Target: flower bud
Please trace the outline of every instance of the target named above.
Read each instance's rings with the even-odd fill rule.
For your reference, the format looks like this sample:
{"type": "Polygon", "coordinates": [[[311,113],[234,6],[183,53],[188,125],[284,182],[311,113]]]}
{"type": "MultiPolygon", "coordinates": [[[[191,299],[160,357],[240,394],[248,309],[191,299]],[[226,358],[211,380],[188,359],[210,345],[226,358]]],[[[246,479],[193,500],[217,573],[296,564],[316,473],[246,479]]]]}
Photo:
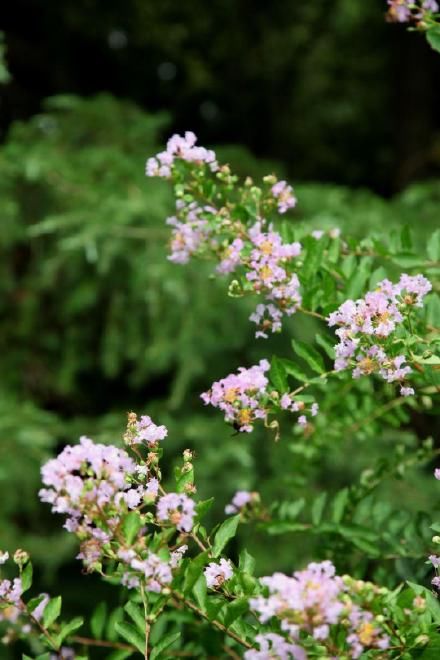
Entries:
{"type": "Polygon", "coordinates": [[[185,449],[183,453],[183,459],[185,463],[190,462],[192,459],[193,458],[193,454],[192,450],[188,449],[185,449]]]}
{"type": "Polygon", "coordinates": [[[432,538],[432,543],[436,544],[440,544],[440,536],[437,535],[432,538]]]}
{"type": "Polygon", "coordinates": [[[13,557],[14,562],[19,566],[23,566],[28,562],[30,558],[29,554],[25,551],[21,549],[17,549],[13,557]]]}

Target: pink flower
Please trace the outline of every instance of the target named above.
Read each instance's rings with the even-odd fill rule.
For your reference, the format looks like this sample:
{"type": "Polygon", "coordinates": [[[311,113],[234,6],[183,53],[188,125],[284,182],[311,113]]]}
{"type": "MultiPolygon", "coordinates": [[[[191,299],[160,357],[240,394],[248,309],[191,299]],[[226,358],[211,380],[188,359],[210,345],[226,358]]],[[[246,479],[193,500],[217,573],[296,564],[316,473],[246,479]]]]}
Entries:
{"type": "Polygon", "coordinates": [[[158,426],[154,424],[149,416],[142,416],[138,422],[136,422],[136,434],[133,441],[135,444],[139,444],[143,442],[150,446],[155,445],[158,441],[162,440],[167,436],[168,432],[167,428],[164,425],[158,426]]]}
{"type": "Polygon", "coordinates": [[[193,524],[193,520],[195,513],[195,503],[187,495],[180,493],[169,493],[159,498],[157,505],[157,519],[160,521],[167,521],[175,525],[178,530],[187,533],[191,531],[193,524]]]}
{"type": "Polygon", "coordinates": [[[272,186],[271,191],[274,197],[278,202],[278,210],[280,214],[284,214],[286,212],[291,208],[293,208],[296,206],[297,200],[293,193],[292,186],[288,185],[286,181],[280,181],[272,186]]]}
{"type": "Polygon", "coordinates": [[[233,568],[231,562],[222,558],[219,563],[212,562],[205,568],[204,573],[208,588],[214,588],[219,587],[233,576],[233,568]]]}

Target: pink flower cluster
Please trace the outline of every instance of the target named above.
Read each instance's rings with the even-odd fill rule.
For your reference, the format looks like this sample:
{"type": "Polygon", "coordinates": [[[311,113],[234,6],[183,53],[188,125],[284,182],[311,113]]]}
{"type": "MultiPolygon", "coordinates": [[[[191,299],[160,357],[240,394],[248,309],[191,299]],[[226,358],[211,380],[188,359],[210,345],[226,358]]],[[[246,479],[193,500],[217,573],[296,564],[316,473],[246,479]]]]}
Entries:
{"type": "Polygon", "coordinates": [[[435,0],[423,0],[420,5],[416,5],[416,0],[386,0],[389,7],[387,15],[390,21],[402,23],[410,22],[414,20],[418,21],[423,19],[426,13],[435,13],[439,11],[439,3],[435,0]]]}
{"type": "Polygon", "coordinates": [[[136,444],[144,443],[150,447],[156,446],[157,442],[164,439],[167,436],[168,432],[167,428],[163,425],[157,426],[159,425],[154,424],[149,416],[141,416],[140,420],[136,422],[136,434],[133,439],[133,443],[136,444]]]}
{"type": "Polygon", "coordinates": [[[144,484],[135,482],[137,471],[136,465],[126,452],[115,447],[93,443],[89,438],[81,437],[79,445],[65,447],[58,457],[47,462],[42,469],[42,482],[47,487],[40,490],[40,499],[52,505],[52,511],[68,515],[64,526],[68,531],[76,533],[82,540],[80,558],[89,566],[100,559],[103,547],[112,540],[121,522],[121,518],[128,510],[137,508],[145,495],[151,497],[157,489],[155,482],[144,484]]]}
{"type": "Polygon", "coordinates": [[[233,567],[231,561],[222,558],[218,563],[214,562],[210,562],[203,572],[205,576],[208,588],[214,588],[221,587],[223,583],[232,578],[233,574],[233,567]]]}
{"type": "Polygon", "coordinates": [[[132,549],[120,549],[118,552],[118,557],[124,565],[121,583],[129,589],[139,588],[142,578],[148,591],[159,593],[162,591],[163,587],[171,583],[173,576],[172,570],[177,567],[180,560],[186,550],[186,546],[181,546],[178,551],[172,553],[170,559],[166,561],[150,551],[139,553],[132,549]]]}
{"type": "Polygon", "coordinates": [[[339,338],[339,344],[335,346],[336,356],[334,367],[337,372],[351,366],[354,378],[377,373],[388,382],[401,382],[401,395],[406,396],[414,393],[413,389],[404,385],[404,380],[411,372],[411,368],[405,364],[406,360],[404,355],[389,357],[382,344],[405,320],[412,307],[422,307],[424,297],[432,288],[431,284],[423,275],[410,276],[404,273],[396,285],[387,280],[380,282],[376,290],[368,293],[362,299],[345,301],[337,310],[329,315],[328,322],[329,326],[339,326],[336,332],[339,338]]]}
{"type": "Polygon", "coordinates": [[[278,572],[270,577],[261,578],[261,582],[269,591],[269,596],[259,596],[250,600],[250,605],[258,615],[261,622],[266,623],[276,616],[281,622],[281,628],[294,639],[298,639],[301,631],[307,632],[317,640],[327,640],[331,634],[333,625],[347,625],[347,643],[350,648],[350,657],[358,658],[365,648],[387,648],[389,639],[375,622],[371,613],[350,600],[349,591],[343,579],[335,575],[335,568],[331,562],[325,561],[320,563],[312,563],[304,570],[295,572],[292,578],[278,572]]]}
{"type": "Polygon", "coordinates": [[[308,412],[310,413],[311,417],[315,417],[318,413],[319,409],[319,405],[315,402],[311,404],[309,411],[307,411],[306,406],[303,401],[297,400],[287,393],[282,395],[280,401],[280,405],[281,409],[286,410],[300,414],[298,418],[298,424],[303,427],[305,427],[309,424],[308,419],[305,413],[308,412]]]}
{"type": "Polygon", "coordinates": [[[244,510],[246,507],[250,506],[255,502],[259,500],[258,493],[246,491],[237,491],[233,497],[231,502],[225,508],[225,513],[228,515],[232,515],[237,514],[244,510]]]}
{"type": "Polygon", "coordinates": [[[263,359],[256,365],[248,369],[241,367],[236,374],[231,374],[217,382],[214,382],[210,390],[202,394],[201,397],[205,404],[209,404],[223,411],[225,415],[225,421],[235,424],[238,430],[242,432],[252,432],[254,421],[258,419],[267,419],[267,410],[265,406],[267,399],[267,386],[269,382],[265,374],[270,368],[269,362],[263,359]]]}
{"type": "Polygon", "coordinates": [[[175,526],[179,531],[189,533],[193,526],[193,521],[195,514],[195,506],[194,501],[190,499],[187,495],[179,493],[169,493],[159,498],[157,505],[157,519],[162,522],[168,521],[175,526]]]}
{"type": "MultiPolygon", "coordinates": [[[[67,530],[76,534],[82,540],[79,557],[89,569],[106,558],[120,560],[121,583],[129,588],[137,588],[142,580],[147,590],[158,592],[172,580],[173,573],[186,550],[186,546],[180,546],[166,558],[159,556],[146,547],[145,541],[148,536],[147,527],[141,527],[128,546],[124,545],[124,525],[130,510],[140,509],[144,504],[151,504],[157,498],[160,485],[156,476],[151,476],[149,459],[154,460],[154,450],[167,433],[166,427],[157,425],[147,415],[138,419],[134,413],[130,413],[125,440],[129,446],[145,444],[150,452],[147,461],[138,464],[124,451],[112,446],[96,444],[87,438],[81,438],[79,445],[66,447],[56,459],[51,460],[42,467],[43,484],[47,487],[40,490],[40,499],[51,504],[53,511],[67,515],[65,526],[67,530]]],[[[159,498],[156,507],[156,524],[173,524],[179,532],[190,533],[195,512],[195,504],[186,494],[168,493],[159,498]]]]}
{"type": "Polygon", "coordinates": [[[286,264],[301,253],[301,244],[297,242],[291,243],[283,243],[281,236],[270,228],[268,232],[262,231],[262,224],[258,221],[249,231],[249,238],[252,244],[252,248],[247,266],[248,270],[246,277],[256,292],[264,295],[267,303],[258,305],[255,313],[249,318],[260,327],[255,336],[267,338],[267,331],[278,332],[281,328],[281,321],[283,314],[292,315],[301,304],[300,285],[297,275],[286,270],[286,264]]]}
{"type": "MultiPolygon", "coordinates": [[[[178,198],[176,205],[176,214],[166,221],[172,228],[170,261],[184,265],[194,255],[207,251],[219,260],[217,272],[228,275],[240,267],[245,269],[247,282],[246,291],[253,291],[265,297],[264,303],[259,304],[250,318],[259,326],[256,336],[266,338],[268,331],[275,332],[280,331],[283,314],[292,315],[301,304],[300,285],[297,275],[291,270],[292,260],[300,254],[301,246],[298,242],[284,243],[280,235],[261,216],[250,229],[243,222],[233,220],[230,205],[223,203],[222,208],[217,208],[178,198]]],[[[176,159],[194,163],[208,163],[211,170],[217,171],[218,167],[214,152],[195,146],[196,136],[188,131],[183,138],[176,135],[168,141],[167,150],[148,160],[147,165],[147,175],[169,178],[173,175],[172,167],[176,159]]],[[[292,187],[285,181],[278,181],[272,176],[268,178],[272,184],[269,201],[266,197],[261,206],[270,210],[275,199],[278,211],[282,214],[297,204],[292,187]]],[[[191,188],[191,197],[198,194],[191,188]]]]}
{"type": "Polygon", "coordinates": [[[278,210],[280,214],[284,214],[290,209],[296,207],[297,200],[293,193],[293,188],[289,185],[283,180],[279,181],[272,186],[271,191],[278,203],[278,210]]]}
{"type": "Polygon", "coordinates": [[[188,162],[199,164],[206,163],[213,172],[218,169],[215,152],[202,147],[196,146],[197,138],[193,132],[187,131],[184,136],[174,135],[168,140],[166,151],[160,152],[154,157],[148,159],[146,165],[146,176],[153,177],[170,178],[174,161],[179,159],[188,162]]]}
{"type": "Polygon", "coordinates": [[[21,603],[22,587],[22,583],[20,578],[16,578],[12,581],[8,579],[0,580],[0,602],[3,601],[8,604],[13,605],[16,607],[19,607],[21,603]]]}
{"type": "Polygon", "coordinates": [[[249,318],[260,327],[255,336],[267,338],[267,331],[276,332],[280,330],[283,314],[292,315],[301,304],[300,285],[297,274],[288,272],[286,268],[291,261],[301,253],[301,244],[297,242],[289,243],[284,243],[279,233],[269,226],[267,231],[263,231],[263,222],[257,221],[242,238],[235,238],[223,253],[222,258],[217,268],[219,273],[230,273],[240,266],[244,266],[246,270],[246,279],[253,291],[265,297],[266,302],[258,304],[255,312],[249,318]]]}
{"type": "Polygon", "coordinates": [[[177,200],[176,205],[177,210],[182,218],[181,220],[176,216],[168,217],[167,224],[172,227],[171,246],[171,255],[168,257],[171,262],[182,264],[186,264],[193,255],[210,245],[211,243],[214,248],[216,244],[212,236],[213,230],[209,221],[216,213],[216,209],[207,205],[203,207],[198,206],[196,202],[192,202],[188,204],[181,200],[177,200]]]}
{"type": "Polygon", "coordinates": [[[246,651],[243,656],[245,660],[307,660],[306,652],[302,648],[295,644],[288,642],[285,638],[278,634],[274,633],[261,634],[256,636],[255,640],[259,647],[259,650],[253,649],[246,651]]]}

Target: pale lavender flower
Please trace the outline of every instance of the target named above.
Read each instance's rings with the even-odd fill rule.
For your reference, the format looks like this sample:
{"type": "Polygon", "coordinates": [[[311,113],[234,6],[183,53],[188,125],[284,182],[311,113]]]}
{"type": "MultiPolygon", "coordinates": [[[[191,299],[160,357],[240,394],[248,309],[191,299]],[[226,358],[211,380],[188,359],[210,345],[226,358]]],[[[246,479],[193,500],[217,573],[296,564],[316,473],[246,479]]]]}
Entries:
{"type": "Polygon", "coordinates": [[[253,649],[246,651],[243,656],[245,660],[307,660],[306,651],[296,644],[289,643],[284,637],[275,633],[266,633],[257,635],[255,640],[259,647],[259,650],[253,649]]]}
{"type": "Polygon", "coordinates": [[[195,503],[187,495],[180,493],[169,493],[159,498],[157,505],[157,519],[160,521],[167,521],[172,523],[180,531],[189,533],[192,529],[195,512],[195,503]]]}
{"type": "Polygon", "coordinates": [[[293,208],[296,206],[297,200],[290,185],[288,185],[286,181],[280,181],[272,186],[271,191],[278,203],[278,210],[280,214],[284,214],[286,212],[291,208],[293,208]]]}
{"type": "Polygon", "coordinates": [[[434,475],[437,480],[440,480],[440,468],[436,468],[434,472],[434,475]]]}
{"type": "Polygon", "coordinates": [[[214,588],[219,587],[233,576],[233,567],[231,562],[222,558],[218,563],[210,562],[204,571],[204,573],[208,588],[214,588]]]}
{"type": "Polygon", "coordinates": [[[231,503],[225,507],[225,513],[229,515],[239,513],[245,506],[249,504],[255,499],[256,493],[251,492],[242,490],[243,491],[237,491],[233,497],[231,503]]]}
{"type": "Polygon", "coordinates": [[[199,165],[205,164],[209,167],[211,171],[217,171],[218,167],[215,153],[211,150],[196,146],[197,138],[193,132],[187,131],[184,136],[174,135],[168,140],[166,151],[158,153],[156,156],[148,159],[146,165],[146,176],[153,177],[170,178],[172,171],[172,167],[175,160],[181,160],[199,165]]]}
{"type": "Polygon", "coordinates": [[[156,445],[158,441],[162,440],[167,436],[168,432],[167,428],[163,425],[159,426],[153,423],[153,422],[149,416],[141,416],[140,420],[136,422],[136,434],[133,439],[134,444],[138,444],[145,442],[148,446],[152,446],[156,445]]]}
{"type": "Polygon", "coordinates": [[[270,368],[268,360],[261,360],[259,364],[247,369],[240,367],[237,374],[231,374],[217,382],[214,382],[210,390],[202,394],[201,397],[205,404],[209,404],[223,411],[227,422],[235,423],[241,432],[250,432],[253,428],[253,422],[257,419],[267,419],[267,412],[264,406],[264,400],[267,395],[267,386],[269,382],[265,374],[270,368]]]}
{"type": "Polygon", "coordinates": [[[15,578],[12,582],[7,579],[0,581],[0,599],[7,603],[19,606],[21,602],[21,596],[23,592],[21,578],[15,578]]]}

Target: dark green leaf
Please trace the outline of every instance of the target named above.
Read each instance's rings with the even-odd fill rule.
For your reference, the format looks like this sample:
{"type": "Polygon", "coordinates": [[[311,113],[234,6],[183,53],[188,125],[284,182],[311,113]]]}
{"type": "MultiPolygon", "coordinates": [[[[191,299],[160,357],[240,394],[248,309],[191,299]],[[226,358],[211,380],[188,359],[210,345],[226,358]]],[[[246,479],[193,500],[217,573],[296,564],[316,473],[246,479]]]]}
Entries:
{"type": "Polygon", "coordinates": [[[160,642],[154,645],[154,647],[151,651],[150,656],[150,660],[161,660],[161,655],[163,651],[164,651],[177,641],[181,636],[181,632],[172,632],[162,637],[160,642]]]}
{"type": "Polygon", "coordinates": [[[140,653],[144,654],[145,650],[145,636],[139,634],[138,630],[131,624],[127,623],[123,621],[120,621],[115,624],[115,628],[118,633],[123,639],[137,648],[140,652],[140,653]]]}
{"type": "Polygon", "coordinates": [[[90,625],[91,631],[93,635],[96,639],[100,639],[102,637],[105,625],[107,614],[107,604],[104,602],[100,602],[93,612],[90,621],[90,625]]]}
{"type": "Polygon", "coordinates": [[[298,340],[292,340],[292,346],[297,355],[303,359],[310,367],[314,371],[321,374],[325,372],[325,368],[322,356],[319,353],[315,348],[310,345],[298,340]]]}
{"type": "Polygon", "coordinates": [[[123,528],[124,536],[128,544],[132,544],[139,531],[142,526],[142,522],[141,517],[138,511],[133,511],[128,513],[123,522],[123,528]]]}
{"type": "Polygon", "coordinates": [[[287,377],[285,368],[281,359],[275,356],[273,356],[271,361],[271,365],[269,373],[269,377],[271,382],[274,386],[277,391],[282,393],[287,391],[288,389],[287,377]]]}
{"type": "Polygon", "coordinates": [[[240,514],[229,518],[222,523],[215,534],[212,552],[213,557],[219,557],[227,543],[235,536],[240,519],[240,514]]]}
{"type": "Polygon", "coordinates": [[[44,609],[43,616],[43,622],[45,627],[47,628],[60,616],[62,600],[61,595],[52,599],[50,599],[44,609]]]}

